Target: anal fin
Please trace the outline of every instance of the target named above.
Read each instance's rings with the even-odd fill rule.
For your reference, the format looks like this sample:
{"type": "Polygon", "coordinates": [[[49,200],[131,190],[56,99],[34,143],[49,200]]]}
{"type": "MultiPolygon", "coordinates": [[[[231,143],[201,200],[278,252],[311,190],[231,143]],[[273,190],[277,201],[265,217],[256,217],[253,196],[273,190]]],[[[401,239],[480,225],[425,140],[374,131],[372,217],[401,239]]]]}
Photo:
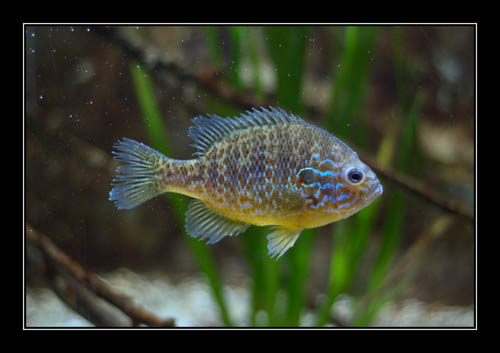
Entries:
{"type": "Polygon", "coordinates": [[[288,249],[292,247],[298,238],[302,230],[303,229],[296,230],[292,230],[282,227],[278,227],[275,231],[271,233],[267,236],[268,240],[268,254],[272,257],[276,256],[276,260],[280,258],[288,249]]]}
{"type": "Polygon", "coordinates": [[[194,199],[190,201],[186,215],[186,223],[185,227],[187,232],[193,237],[202,239],[208,239],[207,244],[212,244],[218,242],[224,237],[238,235],[244,232],[249,226],[249,224],[228,219],[218,214],[207,206],[204,202],[194,199]]]}

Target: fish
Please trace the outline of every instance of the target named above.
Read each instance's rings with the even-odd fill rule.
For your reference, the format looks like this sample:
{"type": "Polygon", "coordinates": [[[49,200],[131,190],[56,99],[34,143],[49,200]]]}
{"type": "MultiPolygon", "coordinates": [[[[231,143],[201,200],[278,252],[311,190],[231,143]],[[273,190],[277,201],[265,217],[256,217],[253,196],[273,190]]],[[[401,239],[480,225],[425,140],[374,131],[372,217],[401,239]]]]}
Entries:
{"type": "Polygon", "coordinates": [[[223,118],[214,114],[194,117],[187,133],[194,141],[193,159],[185,160],[172,159],[140,142],[125,137],[116,141],[112,155],[118,164],[109,197],[118,210],[131,209],[163,193],[170,192],[182,194],[191,197],[186,213],[185,228],[188,234],[212,245],[227,236],[236,236],[245,232],[249,226],[272,226],[268,236],[268,255],[277,260],[293,246],[304,229],[319,227],[349,217],[370,204],[383,193],[383,188],[376,175],[349,146],[328,132],[307,122],[297,115],[275,107],[251,108],[238,116],[223,118]]]}

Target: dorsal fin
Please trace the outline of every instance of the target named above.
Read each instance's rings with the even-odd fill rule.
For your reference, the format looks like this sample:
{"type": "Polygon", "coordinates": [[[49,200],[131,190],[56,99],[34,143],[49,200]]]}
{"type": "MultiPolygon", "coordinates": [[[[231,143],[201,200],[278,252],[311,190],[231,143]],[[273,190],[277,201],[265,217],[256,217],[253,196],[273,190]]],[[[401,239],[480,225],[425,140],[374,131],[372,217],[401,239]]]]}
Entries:
{"type": "Polygon", "coordinates": [[[195,126],[191,126],[188,131],[188,135],[195,141],[192,145],[196,149],[195,156],[199,156],[204,154],[216,143],[222,140],[236,130],[241,130],[269,125],[305,124],[304,120],[298,116],[287,112],[280,108],[269,107],[269,109],[262,107],[260,109],[252,108],[252,111],[247,111],[239,116],[231,118],[223,118],[214,114],[209,114],[208,118],[201,116],[196,117],[192,120],[195,126]]]}

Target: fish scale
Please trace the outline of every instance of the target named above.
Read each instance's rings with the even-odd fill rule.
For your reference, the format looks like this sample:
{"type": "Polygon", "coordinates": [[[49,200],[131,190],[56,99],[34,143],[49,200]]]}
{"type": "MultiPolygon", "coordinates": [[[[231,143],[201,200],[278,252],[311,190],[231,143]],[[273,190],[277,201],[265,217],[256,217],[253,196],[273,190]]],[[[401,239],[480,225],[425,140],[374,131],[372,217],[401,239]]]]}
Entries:
{"type": "Polygon", "coordinates": [[[382,193],[382,187],[372,170],[360,160],[355,152],[344,143],[329,133],[306,122],[296,115],[288,113],[279,108],[269,107],[252,110],[233,118],[222,118],[216,115],[200,116],[193,119],[194,125],[189,128],[189,136],[194,139],[195,159],[183,161],[169,158],[141,143],[128,139],[123,139],[115,144],[115,160],[120,163],[109,199],[114,201],[118,209],[130,209],[151,198],[165,192],[176,192],[192,197],[186,216],[186,231],[193,236],[214,243],[225,237],[241,234],[251,225],[265,226],[272,225],[276,229],[268,236],[269,242],[268,249],[270,255],[279,258],[294,244],[303,229],[321,226],[350,216],[369,204],[382,193]]]}

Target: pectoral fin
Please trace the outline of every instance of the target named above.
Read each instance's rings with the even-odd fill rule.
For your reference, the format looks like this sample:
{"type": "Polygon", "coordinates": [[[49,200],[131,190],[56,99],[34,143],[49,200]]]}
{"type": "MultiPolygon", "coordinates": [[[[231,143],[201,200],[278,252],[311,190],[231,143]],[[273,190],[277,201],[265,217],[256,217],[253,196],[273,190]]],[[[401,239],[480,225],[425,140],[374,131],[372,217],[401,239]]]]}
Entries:
{"type": "Polygon", "coordinates": [[[302,230],[303,229],[295,230],[287,229],[279,226],[276,230],[267,236],[268,240],[268,254],[272,257],[276,256],[276,260],[280,258],[288,249],[292,247],[299,236],[302,230]]]}

